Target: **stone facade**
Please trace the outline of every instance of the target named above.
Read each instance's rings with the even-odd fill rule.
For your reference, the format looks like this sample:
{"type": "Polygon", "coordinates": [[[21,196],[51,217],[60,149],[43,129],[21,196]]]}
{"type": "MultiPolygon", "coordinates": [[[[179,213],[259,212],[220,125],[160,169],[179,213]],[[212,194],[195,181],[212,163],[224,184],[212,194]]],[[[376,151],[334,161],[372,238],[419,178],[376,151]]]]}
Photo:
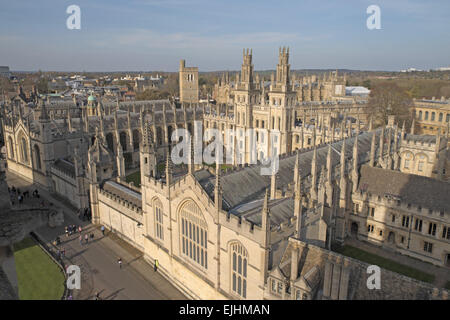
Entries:
{"type": "Polygon", "coordinates": [[[199,82],[198,73],[198,67],[185,67],[185,60],[180,60],[179,76],[180,98],[181,103],[199,103],[199,95],[198,80],[199,82]]]}

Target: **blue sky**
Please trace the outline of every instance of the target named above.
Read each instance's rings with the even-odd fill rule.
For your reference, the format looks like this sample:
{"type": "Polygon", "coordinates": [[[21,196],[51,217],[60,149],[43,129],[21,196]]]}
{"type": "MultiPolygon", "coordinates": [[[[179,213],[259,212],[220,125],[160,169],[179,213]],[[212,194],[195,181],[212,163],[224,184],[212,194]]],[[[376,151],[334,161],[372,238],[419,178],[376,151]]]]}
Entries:
{"type": "Polygon", "coordinates": [[[97,71],[111,71],[126,70],[133,71],[150,70],[177,71],[180,59],[186,59],[188,66],[198,66],[201,71],[226,70],[238,70],[242,62],[242,47],[253,48],[253,59],[256,70],[274,69],[277,62],[278,47],[289,46],[291,68],[340,68],[374,70],[398,70],[410,67],[426,69],[450,65],[450,0],[325,0],[321,1],[307,0],[230,0],[226,1],[206,0],[38,0],[0,0],[0,65],[8,65],[14,70],[97,71]],[[381,30],[368,30],[366,26],[367,6],[377,4],[381,9],[381,30]],[[73,3],[81,8],[81,30],[70,30],[66,28],[67,13],[66,8],[73,3]]]}

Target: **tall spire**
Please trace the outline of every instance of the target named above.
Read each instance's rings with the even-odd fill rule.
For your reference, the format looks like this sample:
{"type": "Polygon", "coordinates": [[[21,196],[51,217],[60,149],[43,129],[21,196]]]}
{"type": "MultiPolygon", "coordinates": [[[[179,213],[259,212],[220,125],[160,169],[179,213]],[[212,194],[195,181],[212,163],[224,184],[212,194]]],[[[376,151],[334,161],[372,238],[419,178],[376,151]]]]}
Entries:
{"type": "Polygon", "coordinates": [[[345,175],[345,171],[346,153],[346,142],[345,137],[342,142],[341,152],[340,159],[340,170],[341,180],[345,175]]]}
{"type": "Polygon", "coordinates": [[[327,180],[330,184],[331,183],[332,175],[332,155],[331,157],[332,149],[331,144],[329,144],[327,156],[327,163],[326,161],[327,169],[327,180]]]}
{"type": "Polygon", "coordinates": [[[300,165],[299,164],[299,153],[297,149],[296,156],[294,170],[294,182],[296,185],[300,177],[299,174],[300,165]]]}
{"type": "Polygon", "coordinates": [[[188,170],[190,174],[194,174],[195,170],[194,157],[194,138],[195,137],[191,136],[190,141],[190,154],[189,161],[188,170]]]}
{"type": "Polygon", "coordinates": [[[166,156],[166,169],[165,167],[166,183],[169,187],[172,182],[172,178],[173,166],[170,154],[170,153],[167,149],[166,156]]]}
{"type": "Polygon", "coordinates": [[[216,166],[215,186],[215,190],[214,188],[215,196],[214,198],[215,202],[215,206],[218,212],[219,211],[222,209],[222,201],[220,176],[221,172],[221,166],[219,157],[217,154],[216,159],[216,166]]]}
{"type": "Polygon", "coordinates": [[[382,127],[380,137],[379,158],[380,160],[378,161],[382,162],[383,160],[384,144],[384,137],[385,129],[386,128],[382,127]]]}
{"type": "Polygon", "coordinates": [[[313,156],[311,164],[311,192],[313,196],[313,199],[316,194],[315,189],[316,191],[317,177],[317,150],[315,146],[314,147],[313,156]]]}
{"type": "MultiPolygon", "coordinates": [[[[411,134],[413,135],[415,131],[415,118],[413,118],[411,126],[410,134],[411,134]]],[[[402,136],[402,141],[404,138],[404,136],[402,136]]]]}
{"type": "MultiPolygon", "coordinates": [[[[126,175],[125,170],[125,163],[123,154],[123,150],[121,145],[120,142],[117,146],[117,153],[118,151],[117,158],[117,173],[119,177],[119,178],[124,179],[126,175]]],[[[100,135],[98,133],[98,128],[96,128],[96,133],[97,137],[96,140],[98,139],[100,135]]]]}
{"type": "Polygon", "coordinates": [[[372,168],[374,166],[375,162],[375,156],[376,138],[376,133],[374,132],[373,131],[371,145],[370,156],[370,160],[369,164],[372,168]]]}
{"type": "Polygon", "coordinates": [[[275,199],[276,197],[276,188],[277,190],[276,181],[276,173],[274,169],[271,176],[270,193],[270,197],[271,199],[275,199]]]}
{"type": "Polygon", "coordinates": [[[352,178],[353,188],[353,192],[356,192],[358,179],[358,136],[355,136],[355,138],[353,150],[353,157],[352,178]]]}
{"type": "Polygon", "coordinates": [[[262,211],[262,228],[266,233],[264,244],[267,248],[270,242],[270,220],[269,199],[269,190],[266,188],[262,211]]]}
{"type": "MultiPolygon", "coordinates": [[[[301,185],[301,180],[300,167],[298,164],[298,160],[296,163],[296,167],[298,167],[295,171],[296,180],[295,185],[294,210],[294,214],[296,218],[296,235],[297,239],[300,239],[302,224],[302,208],[303,208],[302,204],[301,185]]],[[[297,154],[297,159],[298,157],[298,152],[297,154]]]]}

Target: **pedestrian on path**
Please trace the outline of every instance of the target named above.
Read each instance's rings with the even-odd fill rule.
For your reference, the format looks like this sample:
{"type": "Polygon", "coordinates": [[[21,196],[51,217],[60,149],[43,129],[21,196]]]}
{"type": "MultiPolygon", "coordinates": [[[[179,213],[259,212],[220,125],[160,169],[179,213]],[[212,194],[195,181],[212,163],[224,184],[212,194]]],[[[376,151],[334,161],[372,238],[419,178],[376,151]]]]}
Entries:
{"type": "Polygon", "coordinates": [[[82,229],[81,224],[78,228],[79,233],[81,234],[82,233],[82,229]]]}
{"type": "Polygon", "coordinates": [[[82,235],[79,236],[80,245],[83,245],[82,239],[83,241],[82,235]]]}
{"type": "Polygon", "coordinates": [[[87,235],[86,233],[84,238],[87,245],[88,243],[88,239],[89,241],[88,233],[87,235]]]}
{"type": "Polygon", "coordinates": [[[101,229],[101,230],[103,237],[105,234],[105,228],[102,224],[101,229]]]}
{"type": "Polygon", "coordinates": [[[65,256],[65,249],[63,246],[61,249],[61,258],[64,258],[65,256]]]}
{"type": "Polygon", "coordinates": [[[66,237],[69,237],[69,229],[66,225],[65,227],[65,233],[66,237]]]}
{"type": "Polygon", "coordinates": [[[154,271],[156,272],[159,266],[159,263],[157,259],[155,259],[154,267],[154,271]]]}
{"type": "Polygon", "coordinates": [[[119,257],[117,261],[118,261],[119,268],[121,269],[122,267],[122,259],[119,257]]]}

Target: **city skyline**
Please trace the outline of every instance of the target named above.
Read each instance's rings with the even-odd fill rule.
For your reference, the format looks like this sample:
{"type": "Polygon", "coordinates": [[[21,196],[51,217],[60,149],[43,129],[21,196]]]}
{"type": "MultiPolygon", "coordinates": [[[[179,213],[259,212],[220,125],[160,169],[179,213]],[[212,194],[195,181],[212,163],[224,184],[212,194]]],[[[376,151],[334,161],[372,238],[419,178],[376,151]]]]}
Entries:
{"type": "Polygon", "coordinates": [[[134,1],[124,4],[119,1],[76,2],[49,0],[31,4],[15,3],[3,4],[0,19],[0,48],[1,65],[10,65],[12,71],[135,71],[154,70],[169,72],[177,71],[179,59],[186,59],[189,64],[198,66],[201,71],[236,70],[240,69],[242,48],[253,48],[255,70],[265,70],[274,69],[277,61],[278,47],[290,46],[292,69],[343,69],[376,71],[397,71],[411,67],[427,70],[449,65],[450,43],[441,40],[448,36],[448,25],[445,14],[450,4],[443,1],[428,3],[406,0],[396,2],[355,0],[344,4],[334,1],[319,5],[311,1],[258,2],[258,6],[251,2],[209,2],[201,0],[134,1]],[[81,30],[70,30],[65,26],[68,15],[65,10],[73,3],[81,8],[81,30]],[[381,30],[369,30],[365,24],[369,15],[365,10],[374,3],[381,8],[381,30]]]}

